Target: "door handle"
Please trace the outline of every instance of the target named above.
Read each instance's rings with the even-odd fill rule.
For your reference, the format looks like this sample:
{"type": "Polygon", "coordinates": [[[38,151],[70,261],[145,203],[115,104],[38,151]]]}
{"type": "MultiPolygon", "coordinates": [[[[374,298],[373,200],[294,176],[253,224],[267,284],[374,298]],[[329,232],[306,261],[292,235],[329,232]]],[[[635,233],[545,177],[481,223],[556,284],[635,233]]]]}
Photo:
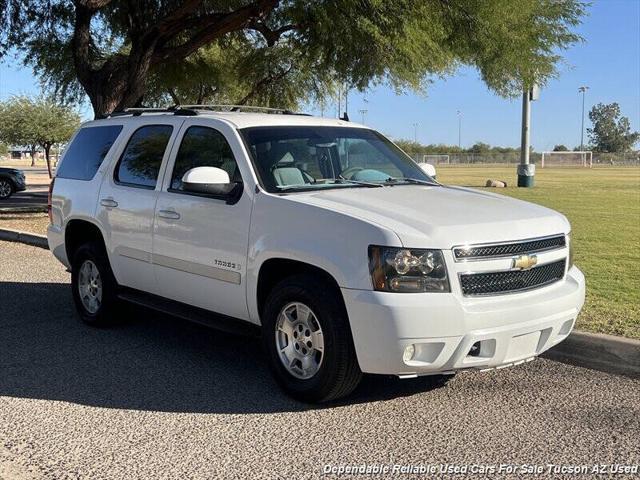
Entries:
{"type": "Polygon", "coordinates": [[[118,202],[114,200],[115,199],[108,197],[110,198],[104,198],[100,200],[100,204],[105,207],[110,208],[115,208],[118,206],[118,202]]]}
{"type": "Polygon", "coordinates": [[[177,220],[181,218],[180,214],[177,212],[173,210],[159,210],[157,216],[162,218],[169,219],[177,220]]]}

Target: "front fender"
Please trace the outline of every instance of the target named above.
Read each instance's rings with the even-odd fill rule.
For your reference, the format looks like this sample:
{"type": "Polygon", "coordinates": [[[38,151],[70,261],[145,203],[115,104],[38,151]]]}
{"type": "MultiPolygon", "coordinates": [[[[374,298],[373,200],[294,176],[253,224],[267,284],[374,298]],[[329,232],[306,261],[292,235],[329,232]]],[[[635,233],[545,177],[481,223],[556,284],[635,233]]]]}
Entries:
{"type": "Polygon", "coordinates": [[[251,321],[259,321],[257,298],[258,277],[262,264],[268,260],[275,258],[294,260],[312,265],[325,271],[334,278],[339,287],[354,289],[372,289],[368,263],[368,246],[374,244],[379,245],[402,246],[399,238],[394,232],[384,227],[350,215],[298,201],[295,195],[282,196],[262,193],[256,197],[252,215],[247,264],[247,300],[251,321]]]}

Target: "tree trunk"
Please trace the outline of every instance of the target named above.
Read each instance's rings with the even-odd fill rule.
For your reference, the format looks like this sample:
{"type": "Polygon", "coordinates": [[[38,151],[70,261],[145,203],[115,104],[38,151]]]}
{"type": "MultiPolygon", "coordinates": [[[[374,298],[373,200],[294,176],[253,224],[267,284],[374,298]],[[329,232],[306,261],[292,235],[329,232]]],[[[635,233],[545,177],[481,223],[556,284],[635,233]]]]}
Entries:
{"type": "MultiPolygon", "coordinates": [[[[170,61],[183,59],[200,48],[229,33],[245,29],[265,17],[278,6],[279,0],[257,0],[230,11],[196,15],[196,11],[202,7],[202,0],[185,0],[151,28],[145,27],[144,12],[141,6],[144,2],[127,2],[131,10],[129,35],[131,47],[127,54],[115,53],[99,68],[95,67],[95,55],[91,52],[95,46],[91,30],[92,17],[101,9],[113,0],[98,0],[84,1],[76,0],[72,46],[74,65],[78,80],[90,98],[96,118],[103,117],[111,113],[134,105],[145,93],[145,83],[151,67],[170,61]],[[187,37],[178,45],[171,45],[171,42],[182,37],[187,37]],[[187,33],[192,27],[197,27],[193,32],[187,33]],[[198,24],[192,23],[199,18],[198,24]]],[[[270,43],[286,31],[293,29],[293,25],[272,31],[262,24],[260,30],[270,43]]]]}
{"type": "Polygon", "coordinates": [[[46,142],[43,146],[45,151],[45,155],[48,172],[49,177],[51,180],[52,176],[52,172],[50,158],[50,154],[51,144],[46,142]]]}
{"type": "Polygon", "coordinates": [[[35,160],[36,148],[33,146],[32,145],[30,150],[31,162],[31,167],[34,167],[35,165],[35,160]]]}
{"type": "Polygon", "coordinates": [[[168,93],[172,99],[175,105],[180,105],[181,103],[180,99],[177,94],[174,88],[170,87],[168,89],[168,93]]]}
{"type": "Polygon", "coordinates": [[[106,63],[99,72],[96,72],[88,78],[80,81],[90,99],[94,112],[95,118],[102,118],[116,111],[124,110],[137,104],[143,96],[145,88],[145,79],[148,72],[148,66],[131,67],[131,72],[125,65],[110,65],[106,63]]]}

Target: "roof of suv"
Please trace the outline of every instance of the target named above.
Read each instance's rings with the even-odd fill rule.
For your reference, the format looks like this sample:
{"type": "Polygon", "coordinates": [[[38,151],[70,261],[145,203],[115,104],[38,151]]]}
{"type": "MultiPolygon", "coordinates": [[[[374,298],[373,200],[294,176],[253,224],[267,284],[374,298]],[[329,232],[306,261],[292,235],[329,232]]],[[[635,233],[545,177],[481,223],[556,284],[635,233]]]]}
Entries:
{"type": "MultiPolygon", "coordinates": [[[[212,118],[225,121],[237,128],[242,128],[262,126],[329,126],[367,128],[366,126],[338,119],[312,116],[300,114],[260,113],[250,112],[231,112],[217,111],[197,110],[197,117],[204,118],[212,118]]],[[[133,118],[144,121],[168,115],[172,116],[181,114],[176,114],[169,112],[166,113],[150,112],[139,115],[124,115],[113,116],[106,119],[111,123],[133,118]]],[[[102,123],[105,120],[95,120],[102,123]]]]}
{"type": "Polygon", "coordinates": [[[239,128],[262,126],[292,125],[303,126],[361,126],[350,122],[333,118],[328,118],[297,114],[281,114],[265,113],[243,112],[199,112],[197,116],[200,116],[225,120],[239,128]]]}

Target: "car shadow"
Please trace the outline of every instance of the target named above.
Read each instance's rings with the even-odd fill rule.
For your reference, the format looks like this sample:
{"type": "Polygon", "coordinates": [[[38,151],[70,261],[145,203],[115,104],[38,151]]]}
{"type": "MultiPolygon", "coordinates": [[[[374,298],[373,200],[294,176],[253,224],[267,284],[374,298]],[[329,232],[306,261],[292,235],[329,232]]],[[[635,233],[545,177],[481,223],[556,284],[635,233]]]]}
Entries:
{"type": "Polygon", "coordinates": [[[0,282],[0,396],[62,401],[107,408],[194,413],[267,413],[337,407],[347,404],[376,401],[417,394],[431,388],[428,380],[400,380],[390,377],[366,376],[356,392],[339,402],[318,407],[296,401],[282,393],[270,375],[259,339],[224,333],[134,306],[125,308],[118,325],[108,328],[95,328],[84,325],[75,314],[69,284],[0,282]]]}

